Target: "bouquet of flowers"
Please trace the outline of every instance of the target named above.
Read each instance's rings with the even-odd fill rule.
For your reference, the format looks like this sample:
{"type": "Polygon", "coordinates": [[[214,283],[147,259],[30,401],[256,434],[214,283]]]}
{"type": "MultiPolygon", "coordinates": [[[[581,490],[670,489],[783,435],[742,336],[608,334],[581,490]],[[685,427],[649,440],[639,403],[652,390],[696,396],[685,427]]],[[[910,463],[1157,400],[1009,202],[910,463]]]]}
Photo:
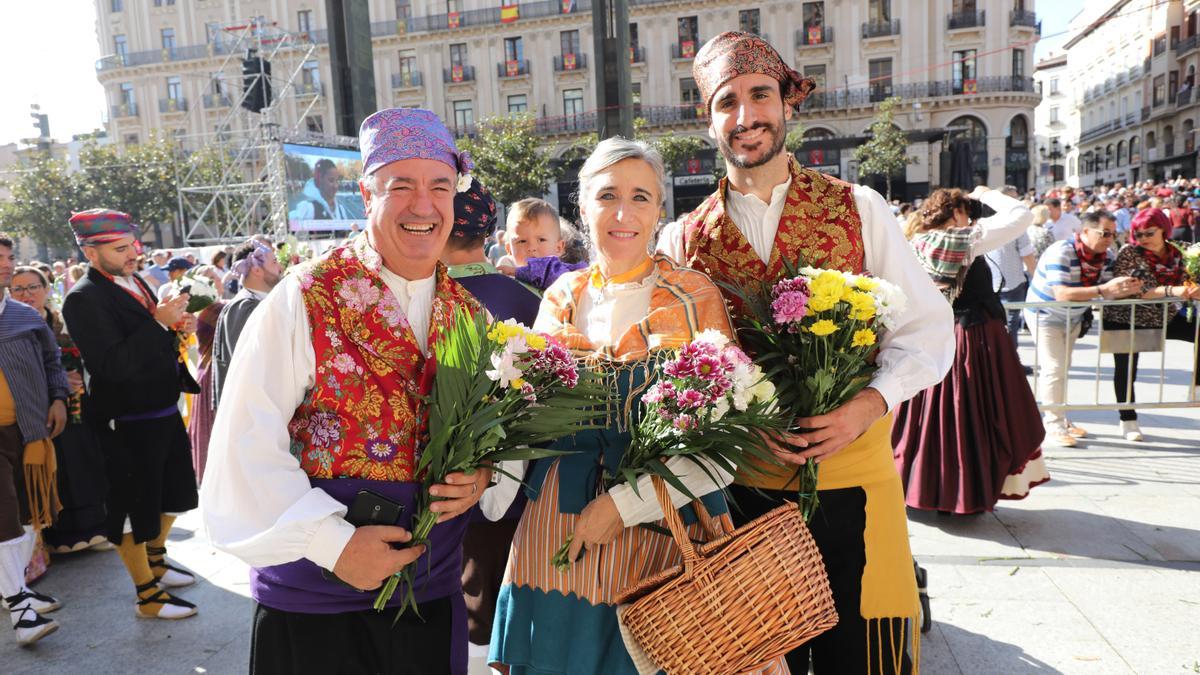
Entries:
{"type": "MultiPolygon", "coordinates": [[[[827,414],[850,399],[869,384],[881,332],[894,327],[894,319],[905,309],[905,295],[895,286],[878,278],[802,266],[789,277],[772,284],[763,282],[756,290],[734,289],[745,304],[748,312],[738,330],[743,343],[775,385],[777,398],[792,418],[827,414]]],[[[817,508],[817,463],[808,461],[797,469],[800,509],[808,521],[817,508]]]]}
{"type": "MultiPolygon", "coordinates": [[[[1169,242],[1173,245],[1180,251],[1185,275],[1186,275],[1186,285],[1193,286],[1200,284],[1200,243],[1194,243],[1186,248],[1180,244],[1173,242],[1169,242]]],[[[1193,318],[1194,307],[1189,304],[1186,317],[1189,321],[1193,318]]]]}
{"type": "Polygon", "coordinates": [[[172,295],[178,295],[184,293],[189,293],[189,300],[185,311],[192,314],[196,314],[216,302],[219,298],[219,294],[210,280],[199,275],[186,275],[171,283],[172,295]]]}
{"type": "MultiPolygon", "coordinates": [[[[729,474],[735,473],[748,456],[774,463],[767,439],[787,429],[789,419],[775,405],[775,388],[745,353],[718,331],[706,330],[676,352],[672,358],[659,363],[659,379],[641,396],[642,414],[632,431],[632,440],[614,474],[605,478],[606,489],[627,482],[636,495],[640,475],[656,475],[689,497],[695,498],[665,463],[673,457],[690,457],[695,465],[715,480],[714,469],[718,468],[729,474]]],[[[550,561],[560,571],[572,564],[567,555],[573,539],[569,536],[550,561]]]]}
{"type": "MultiPolygon", "coordinates": [[[[58,338],[61,357],[61,365],[65,371],[75,371],[82,376],[84,369],[81,352],[66,333],[59,333],[58,338]]],[[[68,422],[74,424],[82,421],[81,409],[82,389],[70,392],[67,403],[68,413],[68,422]]]]}
{"type": "MultiPolygon", "coordinates": [[[[469,472],[505,460],[530,460],[567,453],[535,447],[582,429],[594,428],[595,422],[606,415],[607,394],[594,373],[580,370],[568,350],[552,338],[531,331],[513,321],[490,323],[482,312],[473,315],[461,308],[435,341],[433,388],[429,402],[429,438],[418,459],[417,472],[422,485],[413,522],[411,545],[425,544],[440,514],[430,510],[429,488],[453,472],[469,472]]],[[[402,581],[407,595],[399,612],[415,606],[413,565],[390,577],[376,598],[375,610],[382,611],[402,581]]]]}

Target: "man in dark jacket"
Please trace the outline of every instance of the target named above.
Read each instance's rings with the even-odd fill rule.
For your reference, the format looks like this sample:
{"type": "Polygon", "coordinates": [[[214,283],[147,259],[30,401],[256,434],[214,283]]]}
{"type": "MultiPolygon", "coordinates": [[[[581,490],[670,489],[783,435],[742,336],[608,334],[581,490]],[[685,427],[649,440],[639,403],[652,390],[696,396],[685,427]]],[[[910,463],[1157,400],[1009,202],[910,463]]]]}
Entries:
{"type": "Polygon", "coordinates": [[[136,614],[149,618],[178,619],[196,614],[195,606],[168,594],[164,589],[194,584],[193,575],[166,563],[166,539],[176,515],[196,507],[198,500],[189,440],[177,406],[181,392],[197,393],[200,389],[180,360],[179,338],[187,330],[194,330],[195,317],[186,314],[187,294],[157,301],[148,284],[135,273],[137,255],[136,228],[126,213],[94,208],[74,215],[70,221],[78,243],[91,265],[85,278],[78,282],[64,300],[63,315],[90,377],[83,405],[83,418],[97,429],[106,458],[109,482],[106,534],[116,546],[137,590],[136,614]]]}
{"type": "Polygon", "coordinates": [[[214,366],[213,384],[214,390],[212,399],[214,406],[219,405],[222,389],[238,339],[252,312],[282,278],[283,269],[269,245],[257,240],[249,240],[234,252],[234,263],[231,270],[238,278],[240,285],[239,291],[222,310],[217,322],[214,335],[212,359],[214,366]]]}

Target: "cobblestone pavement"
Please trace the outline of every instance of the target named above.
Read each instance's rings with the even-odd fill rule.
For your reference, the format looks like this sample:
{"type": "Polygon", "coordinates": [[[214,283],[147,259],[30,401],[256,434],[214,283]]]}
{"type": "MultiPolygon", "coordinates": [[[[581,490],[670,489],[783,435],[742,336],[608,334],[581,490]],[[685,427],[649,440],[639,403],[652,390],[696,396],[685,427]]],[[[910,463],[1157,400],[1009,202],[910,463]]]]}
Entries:
{"type": "MultiPolygon", "coordinates": [[[[1115,412],[1078,413],[1072,418],[1093,434],[1077,448],[1046,448],[1052,480],[1020,502],[1003,502],[993,513],[965,518],[910,512],[912,543],[917,560],[928,569],[935,625],[922,644],[922,671],[935,674],[1050,673],[1200,673],[1200,418],[1200,409],[1144,412],[1145,443],[1128,443],[1119,437],[1115,412]]],[[[200,615],[177,623],[134,618],[132,587],[114,551],[60,556],[37,587],[64,600],[64,607],[54,615],[62,629],[32,648],[19,650],[10,636],[0,639],[0,671],[7,673],[119,673],[126,674],[241,673],[247,670],[251,611],[245,565],[207,546],[195,512],[178,520],[170,540],[171,557],[204,579],[179,594],[200,606],[200,615]]],[[[1090,400],[1094,390],[1094,339],[1081,343],[1081,364],[1072,370],[1071,399],[1090,400]]],[[[1172,342],[1167,354],[1167,396],[1182,399],[1190,346],[1172,342]]],[[[1157,362],[1144,367],[1145,397],[1157,392],[1157,362]]],[[[1102,382],[1102,393],[1111,396],[1111,388],[1102,382]]]]}

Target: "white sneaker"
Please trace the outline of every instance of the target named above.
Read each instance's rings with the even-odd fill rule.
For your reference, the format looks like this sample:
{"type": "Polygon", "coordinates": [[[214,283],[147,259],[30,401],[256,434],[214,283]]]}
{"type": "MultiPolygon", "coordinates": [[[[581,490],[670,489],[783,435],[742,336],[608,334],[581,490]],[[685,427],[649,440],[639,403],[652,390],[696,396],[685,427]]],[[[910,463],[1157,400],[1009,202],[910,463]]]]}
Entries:
{"type": "Polygon", "coordinates": [[[16,595],[5,599],[2,606],[9,611],[30,608],[40,614],[53,612],[61,607],[61,602],[50,596],[26,588],[16,595]]]}
{"type": "Polygon", "coordinates": [[[1121,432],[1126,441],[1139,442],[1145,439],[1136,420],[1123,420],[1121,423],[1121,432]]]}
{"type": "Polygon", "coordinates": [[[58,625],[55,621],[46,618],[28,606],[11,610],[10,614],[18,645],[23,646],[30,645],[58,630],[58,625]]]}

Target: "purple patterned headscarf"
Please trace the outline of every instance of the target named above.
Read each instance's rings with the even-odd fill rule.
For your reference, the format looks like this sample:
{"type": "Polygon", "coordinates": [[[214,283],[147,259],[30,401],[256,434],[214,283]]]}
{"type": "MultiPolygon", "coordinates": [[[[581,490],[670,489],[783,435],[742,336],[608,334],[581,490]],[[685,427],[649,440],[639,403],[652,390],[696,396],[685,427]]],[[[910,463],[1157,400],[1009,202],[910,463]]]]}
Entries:
{"type": "Polygon", "coordinates": [[[259,241],[254,240],[255,247],[254,251],[244,258],[238,261],[232,266],[231,271],[240,279],[244,280],[252,269],[258,267],[263,267],[269,259],[273,258],[274,254],[270,247],[259,241]]]}
{"type": "Polygon", "coordinates": [[[429,159],[444,162],[462,176],[468,175],[474,166],[469,154],[457,149],[452,135],[440,119],[430,110],[407,108],[392,108],[378,111],[365,119],[360,127],[359,140],[365,175],[370,175],[386,164],[407,159],[429,159]]]}

